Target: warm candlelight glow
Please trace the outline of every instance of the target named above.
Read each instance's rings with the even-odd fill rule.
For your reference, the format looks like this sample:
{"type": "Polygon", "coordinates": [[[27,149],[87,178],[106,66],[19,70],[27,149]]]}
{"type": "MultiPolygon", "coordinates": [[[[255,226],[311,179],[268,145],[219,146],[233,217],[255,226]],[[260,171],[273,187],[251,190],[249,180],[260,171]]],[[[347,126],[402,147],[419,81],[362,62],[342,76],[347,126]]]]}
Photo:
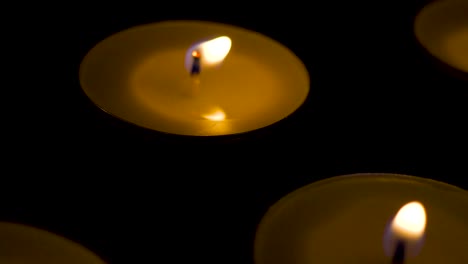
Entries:
{"type": "Polygon", "coordinates": [[[222,36],[206,41],[197,43],[193,45],[188,49],[187,54],[185,58],[185,65],[187,70],[191,70],[193,63],[193,58],[200,59],[201,67],[203,68],[207,66],[215,66],[220,64],[226,57],[230,51],[232,44],[232,42],[230,38],[226,36],[222,36]]]}
{"type": "Polygon", "coordinates": [[[223,61],[228,54],[231,48],[231,38],[225,36],[219,37],[202,43],[198,47],[203,55],[203,59],[204,63],[210,64],[217,64],[223,61]]]}
{"type": "Polygon", "coordinates": [[[424,233],[426,225],[426,215],[425,210],[422,204],[418,202],[412,202],[405,205],[400,209],[395,217],[392,222],[392,231],[396,233],[402,237],[406,237],[410,239],[417,239],[421,237],[424,233]]]}
{"type": "Polygon", "coordinates": [[[84,58],[80,67],[80,83],[85,93],[97,107],[118,118],[136,125],[157,131],[171,134],[193,136],[210,136],[229,135],[248,132],[271,125],[291,115],[306,100],[310,86],[309,76],[303,62],[286,47],[267,37],[255,32],[229,25],[198,21],[165,21],[136,27],[117,33],[97,44],[84,58]]]}
{"type": "Polygon", "coordinates": [[[409,256],[416,256],[422,248],[424,242],[426,225],[426,212],[424,207],[419,201],[414,201],[408,203],[401,207],[395,216],[390,221],[386,229],[384,237],[384,245],[385,253],[389,256],[394,254],[396,246],[400,242],[404,243],[406,252],[409,256]]]}
{"type": "Polygon", "coordinates": [[[200,58],[201,55],[199,51],[196,50],[192,52],[192,56],[196,58],[200,58]]]}
{"type": "Polygon", "coordinates": [[[220,109],[218,109],[210,113],[202,116],[205,118],[212,121],[221,121],[225,120],[226,116],[224,112],[220,109]]]}

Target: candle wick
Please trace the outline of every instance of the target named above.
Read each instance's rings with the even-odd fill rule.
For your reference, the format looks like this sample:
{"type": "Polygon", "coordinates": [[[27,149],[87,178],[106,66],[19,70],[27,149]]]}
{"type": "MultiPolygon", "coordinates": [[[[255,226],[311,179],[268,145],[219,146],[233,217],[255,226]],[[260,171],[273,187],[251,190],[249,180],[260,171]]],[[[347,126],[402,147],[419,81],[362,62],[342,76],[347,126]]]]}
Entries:
{"type": "Polygon", "coordinates": [[[197,50],[196,50],[192,52],[192,61],[191,74],[192,76],[197,75],[200,73],[201,69],[200,60],[201,62],[201,53],[197,50]]]}
{"type": "Polygon", "coordinates": [[[405,255],[405,244],[402,240],[398,241],[392,260],[392,264],[402,264],[404,263],[405,255]]]}
{"type": "Polygon", "coordinates": [[[195,96],[199,94],[200,92],[200,80],[198,75],[193,75],[192,73],[191,77],[192,81],[192,87],[191,92],[192,96],[195,96]]]}

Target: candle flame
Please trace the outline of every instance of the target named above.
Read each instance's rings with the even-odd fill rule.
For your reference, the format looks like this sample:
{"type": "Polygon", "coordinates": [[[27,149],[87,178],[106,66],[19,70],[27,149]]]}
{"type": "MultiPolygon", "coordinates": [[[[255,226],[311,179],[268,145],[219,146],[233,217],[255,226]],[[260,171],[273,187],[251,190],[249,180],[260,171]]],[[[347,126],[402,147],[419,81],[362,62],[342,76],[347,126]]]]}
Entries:
{"type": "Polygon", "coordinates": [[[406,237],[410,239],[418,239],[424,234],[426,225],[426,215],[424,207],[420,202],[411,202],[403,206],[398,212],[392,222],[392,231],[403,237],[406,237]]]}
{"type": "Polygon", "coordinates": [[[404,243],[406,253],[410,256],[414,256],[418,255],[424,243],[425,238],[426,220],[426,212],[424,207],[419,201],[414,201],[408,203],[401,207],[397,213],[388,224],[385,231],[383,243],[384,249],[387,256],[394,254],[397,245],[400,241],[404,243]]]}
{"type": "Polygon", "coordinates": [[[196,58],[200,58],[201,55],[199,51],[196,50],[192,52],[192,56],[196,58]]]}
{"type": "Polygon", "coordinates": [[[226,36],[222,36],[206,41],[197,43],[191,46],[188,50],[186,54],[185,61],[185,67],[190,72],[192,67],[194,58],[200,59],[201,67],[204,68],[208,66],[214,66],[218,65],[223,62],[223,61],[229,53],[232,45],[232,42],[230,38],[226,36]]]}
{"type": "Polygon", "coordinates": [[[225,120],[226,116],[226,115],[223,110],[218,109],[210,113],[202,116],[206,119],[213,121],[221,121],[225,120]]]}
{"type": "Polygon", "coordinates": [[[230,38],[226,36],[223,36],[201,43],[198,47],[203,55],[203,59],[205,63],[212,65],[217,64],[223,61],[228,54],[231,48],[232,43],[230,38]]]}

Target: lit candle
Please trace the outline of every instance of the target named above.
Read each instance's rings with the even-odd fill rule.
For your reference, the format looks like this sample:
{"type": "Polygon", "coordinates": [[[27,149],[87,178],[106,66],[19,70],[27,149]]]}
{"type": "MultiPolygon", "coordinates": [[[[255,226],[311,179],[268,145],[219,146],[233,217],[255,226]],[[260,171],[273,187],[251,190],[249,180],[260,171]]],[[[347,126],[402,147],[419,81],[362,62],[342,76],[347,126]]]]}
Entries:
{"type": "Polygon", "coordinates": [[[271,207],[262,220],[257,231],[254,256],[256,264],[277,264],[344,263],[402,263],[441,264],[439,263],[458,264],[468,263],[468,192],[447,184],[417,177],[387,174],[359,174],[331,178],[311,184],[293,192],[271,207]]]}
{"type": "Polygon", "coordinates": [[[468,73],[468,1],[464,0],[439,0],[431,3],[424,7],[417,16],[415,22],[415,35],[423,47],[436,58],[455,69],[468,73]]]}
{"type": "Polygon", "coordinates": [[[105,264],[100,258],[82,246],[64,238],[42,230],[18,224],[0,222],[0,263],[11,264],[82,264],[105,264]]]}
{"type": "Polygon", "coordinates": [[[84,58],[80,70],[80,80],[82,88],[88,96],[97,106],[114,116],[137,125],[162,132],[183,135],[209,136],[235,134],[255,130],[275,123],[291,114],[304,102],[309,90],[309,77],[306,69],[302,63],[290,50],[273,40],[260,34],[233,26],[207,22],[171,21],[140,26],[115,34],[95,46],[84,58]]]}

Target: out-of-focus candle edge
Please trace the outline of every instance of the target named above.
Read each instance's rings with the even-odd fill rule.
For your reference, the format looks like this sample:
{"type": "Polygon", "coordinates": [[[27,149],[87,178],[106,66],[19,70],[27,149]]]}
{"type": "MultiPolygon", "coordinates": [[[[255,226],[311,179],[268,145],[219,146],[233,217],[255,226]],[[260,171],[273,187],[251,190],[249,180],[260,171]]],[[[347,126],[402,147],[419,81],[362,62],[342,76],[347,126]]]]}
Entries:
{"type": "Polygon", "coordinates": [[[424,33],[423,35],[425,24],[431,15],[432,17],[438,10],[451,5],[451,2],[456,3],[464,1],[462,0],[428,0],[426,4],[419,10],[415,16],[413,23],[413,33],[416,41],[426,54],[427,54],[440,64],[443,64],[446,70],[450,71],[458,77],[468,80],[468,71],[459,67],[451,62],[440,56],[437,52],[433,52],[433,47],[424,40],[424,33]]]}
{"type": "Polygon", "coordinates": [[[0,221],[0,225],[9,230],[17,231],[22,232],[26,231],[28,233],[33,233],[37,237],[45,237],[46,240],[51,239],[59,241],[62,244],[67,245],[67,247],[72,248],[80,255],[84,256],[87,258],[92,259],[96,262],[94,263],[107,264],[102,258],[92,251],[84,246],[72,240],[58,234],[53,233],[53,232],[42,229],[35,227],[23,224],[3,221],[0,221]]]}
{"type": "Polygon", "coordinates": [[[257,226],[257,230],[254,241],[254,263],[261,263],[259,253],[262,253],[258,249],[262,243],[263,229],[274,219],[272,215],[279,211],[282,207],[287,206],[286,202],[297,196],[301,195],[308,190],[317,188],[328,184],[350,179],[359,180],[367,180],[369,179],[382,182],[398,180],[399,181],[407,181],[408,183],[419,184],[423,184],[427,185],[450,192],[455,195],[459,195],[465,199],[468,199],[468,191],[459,187],[443,182],[421,177],[401,174],[385,173],[357,173],[353,174],[348,174],[329,178],[310,183],[291,192],[281,198],[270,207],[264,215],[257,226]]]}

